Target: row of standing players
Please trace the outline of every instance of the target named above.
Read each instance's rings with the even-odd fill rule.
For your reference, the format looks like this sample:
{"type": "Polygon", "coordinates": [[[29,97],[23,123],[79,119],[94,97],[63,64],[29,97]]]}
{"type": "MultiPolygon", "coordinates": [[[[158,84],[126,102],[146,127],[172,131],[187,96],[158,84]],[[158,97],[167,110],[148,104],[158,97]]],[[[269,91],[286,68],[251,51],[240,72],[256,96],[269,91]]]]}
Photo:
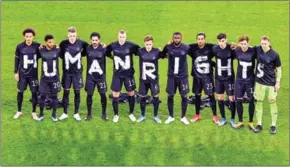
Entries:
{"type": "MultiPolygon", "coordinates": [[[[171,40],[163,49],[153,48],[153,36],[145,36],[144,41],[145,47],[141,48],[136,44],[126,40],[126,33],[123,29],[118,32],[118,41],[112,43],[107,46],[100,42],[100,33],[91,33],[91,45],[77,38],[77,30],[72,26],[68,30],[68,39],[63,41],[57,46],[52,35],[45,35],[45,46],[33,41],[35,34],[34,29],[27,29],[22,32],[26,41],[17,45],[15,55],[15,78],[18,82],[18,110],[14,117],[16,119],[22,116],[22,108],[23,94],[28,84],[32,92],[33,119],[40,121],[44,118],[44,102],[46,94],[50,94],[52,98],[52,121],[68,119],[68,102],[71,85],[73,85],[74,93],[74,118],[79,121],[80,90],[83,86],[81,57],[87,56],[87,64],[85,88],[87,94],[87,105],[88,113],[85,120],[90,120],[92,116],[93,91],[97,88],[101,98],[102,112],[102,119],[108,121],[106,110],[107,105],[106,57],[112,58],[114,64],[111,88],[113,92],[113,99],[112,103],[114,112],[113,122],[118,122],[119,118],[118,107],[118,99],[123,83],[128,93],[129,109],[129,117],[132,121],[137,121],[133,114],[135,101],[134,94],[135,87],[133,60],[133,55],[139,56],[140,72],[139,93],[142,97],[140,103],[141,115],[137,122],[141,122],[145,120],[146,95],[150,89],[153,97],[154,115],[154,121],[161,123],[158,114],[159,103],[158,94],[160,94],[158,68],[158,59],[168,58],[168,77],[166,91],[168,95],[167,101],[169,116],[164,124],[169,124],[175,120],[173,111],[174,103],[174,96],[178,87],[181,97],[181,121],[188,126],[189,122],[186,117],[187,103],[187,95],[189,91],[187,58],[188,54],[192,59],[193,93],[195,93],[195,109],[196,113],[190,121],[195,122],[201,119],[200,109],[201,95],[202,89],[210,99],[210,104],[213,114],[213,122],[220,126],[226,124],[224,101],[224,91],[230,99],[231,123],[232,128],[240,128],[244,126],[243,119],[243,107],[242,102],[245,92],[250,100],[249,107],[249,128],[258,133],[262,130],[262,109],[257,109],[258,126],[254,127],[253,120],[255,107],[254,100],[254,93],[258,103],[263,102],[266,89],[269,89],[269,102],[276,105],[277,92],[280,87],[281,69],[281,64],[279,56],[270,46],[270,39],[266,36],[261,37],[261,46],[249,47],[249,39],[246,35],[239,38],[239,44],[228,44],[226,34],[222,33],[217,35],[218,44],[216,45],[205,42],[206,36],[203,32],[196,35],[197,43],[187,45],[181,42],[183,35],[179,32],[175,32],[171,40]],[[64,90],[63,99],[64,112],[58,119],[56,116],[57,94],[60,90],[61,84],[64,90]],[[40,85],[38,86],[37,62],[40,57],[42,61],[42,71],[40,85]],[[59,56],[63,62],[63,73],[60,86],[58,63],[59,56]],[[40,104],[40,115],[36,116],[37,91],[41,93],[40,104]],[[219,108],[222,119],[218,118],[216,112],[216,100],[213,93],[217,94],[219,108]],[[237,74],[236,78],[233,67],[233,59],[238,59],[237,74]],[[236,105],[239,119],[239,123],[235,124],[236,105]],[[257,59],[257,63],[255,75],[255,63],[257,59]],[[214,57],[216,61],[212,61],[214,57]]],[[[277,107],[272,113],[272,125],[270,129],[270,133],[276,133],[277,107]]]]}

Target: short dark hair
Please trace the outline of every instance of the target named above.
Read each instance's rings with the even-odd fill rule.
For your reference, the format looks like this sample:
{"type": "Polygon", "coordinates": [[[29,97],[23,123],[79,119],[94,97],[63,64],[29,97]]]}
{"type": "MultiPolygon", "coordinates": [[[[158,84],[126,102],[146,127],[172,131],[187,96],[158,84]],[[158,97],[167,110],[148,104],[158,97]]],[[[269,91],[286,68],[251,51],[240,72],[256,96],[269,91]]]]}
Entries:
{"type": "Polygon", "coordinates": [[[174,31],[173,36],[178,35],[182,36],[181,32],[175,32],[174,31]]]}
{"type": "Polygon", "coordinates": [[[197,32],[196,38],[201,35],[205,37],[203,38],[206,38],[206,34],[203,32],[199,32],[198,34],[197,32]]]}
{"type": "Polygon", "coordinates": [[[220,40],[224,38],[225,40],[227,37],[226,33],[220,33],[217,35],[217,39],[220,40]]]}
{"type": "Polygon", "coordinates": [[[100,40],[101,37],[99,33],[97,32],[92,32],[90,36],[90,38],[94,37],[98,37],[100,40]]]}
{"type": "Polygon", "coordinates": [[[27,28],[25,29],[24,29],[22,34],[23,34],[24,37],[26,33],[32,33],[34,37],[36,35],[35,30],[31,28],[27,28]]]}
{"type": "Polygon", "coordinates": [[[148,35],[144,37],[144,42],[151,41],[153,41],[153,39],[152,35],[148,35]]]}
{"type": "Polygon", "coordinates": [[[126,34],[126,31],[124,30],[120,30],[119,29],[118,34],[126,34]]]}
{"type": "Polygon", "coordinates": [[[249,42],[249,37],[244,35],[243,35],[239,37],[238,41],[241,42],[245,40],[248,42],[249,42]]]}
{"type": "Polygon", "coordinates": [[[54,39],[54,36],[51,34],[47,34],[44,38],[45,42],[47,42],[49,40],[54,39]]]}

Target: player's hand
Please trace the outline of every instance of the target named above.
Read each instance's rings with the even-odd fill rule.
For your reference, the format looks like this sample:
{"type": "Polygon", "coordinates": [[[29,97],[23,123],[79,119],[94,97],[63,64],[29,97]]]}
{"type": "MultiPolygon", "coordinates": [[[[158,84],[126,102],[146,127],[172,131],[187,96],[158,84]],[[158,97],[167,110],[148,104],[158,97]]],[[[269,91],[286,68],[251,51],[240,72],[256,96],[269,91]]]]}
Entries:
{"type": "Polygon", "coordinates": [[[235,48],[239,47],[239,45],[233,42],[231,44],[231,49],[237,49],[235,48]]]}
{"type": "Polygon", "coordinates": [[[16,73],[14,75],[15,80],[18,81],[19,81],[19,75],[20,74],[16,73]]]}
{"type": "Polygon", "coordinates": [[[41,43],[39,47],[40,49],[44,48],[44,45],[42,44],[41,43]]]}
{"type": "Polygon", "coordinates": [[[103,47],[106,47],[106,44],[105,43],[101,43],[102,48],[103,47]]]}
{"type": "Polygon", "coordinates": [[[59,45],[58,44],[54,45],[57,47],[55,48],[59,48],[59,45]]]}
{"type": "Polygon", "coordinates": [[[276,82],[275,86],[275,90],[276,92],[279,91],[280,87],[280,82],[276,82]]]}
{"type": "Polygon", "coordinates": [[[167,44],[170,45],[173,43],[173,40],[169,40],[167,44]]]}

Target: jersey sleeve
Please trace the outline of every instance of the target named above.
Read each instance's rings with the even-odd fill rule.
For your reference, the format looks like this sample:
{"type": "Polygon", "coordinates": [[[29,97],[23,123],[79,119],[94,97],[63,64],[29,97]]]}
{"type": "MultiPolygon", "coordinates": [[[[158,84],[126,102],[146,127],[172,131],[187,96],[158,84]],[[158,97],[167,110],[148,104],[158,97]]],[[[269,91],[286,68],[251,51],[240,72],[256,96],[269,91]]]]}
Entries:
{"type": "Polygon", "coordinates": [[[140,47],[139,45],[135,44],[133,44],[132,49],[132,53],[135,55],[137,55],[139,51],[140,47]]]}
{"type": "Polygon", "coordinates": [[[41,58],[40,49],[38,46],[36,53],[37,55],[37,59],[40,59],[41,58]]]}
{"type": "Polygon", "coordinates": [[[65,42],[63,41],[59,44],[60,52],[60,56],[59,56],[62,60],[64,58],[64,54],[65,50],[64,51],[65,46],[65,42]]]}
{"type": "Polygon", "coordinates": [[[20,51],[19,46],[17,46],[15,52],[15,56],[14,69],[14,73],[17,73],[18,71],[20,60],[19,61],[20,57],[20,51]]]}
{"type": "Polygon", "coordinates": [[[277,54],[277,56],[274,63],[275,63],[275,66],[276,68],[281,66],[281,62],[279,54],[277,54]]]}
{"type": "Polygon", "coordinates": [[[83,41],[83,47],[82,45],[83,49],[81,53],[82,57],[86,56],[87,54],[87,47],[90,45],[85,41],[83,41]]]}
{"type": "Polygon", "coordinates": [[[113,58],[112,51],[112,44],[110,44],[106,47],[105,56],[106,56],[112,59],[113,58]]]}
{"type": "Polygon", "coordinates": [[[237,58],[236,54],[236,50],[234,48],[232,51],[231,49],[231,54],[233,59],[236,59],[237,58]]]}
{"type": "Polygon", "coordinates": [[[159,56],[160,54],[160,58],[167,58],[168,49],[167,48],[168,45],[165,45],[163,49],[160,53],[159,56]]]}

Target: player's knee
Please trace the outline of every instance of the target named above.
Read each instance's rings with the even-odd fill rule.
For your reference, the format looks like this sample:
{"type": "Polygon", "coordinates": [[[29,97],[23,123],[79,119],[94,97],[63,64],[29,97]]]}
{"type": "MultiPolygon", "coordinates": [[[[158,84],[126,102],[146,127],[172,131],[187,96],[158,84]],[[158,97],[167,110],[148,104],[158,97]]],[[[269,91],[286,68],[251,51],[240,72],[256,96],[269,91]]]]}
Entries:
{"type": "Polygon", "coordinates": [[[229,100],[232,102],[236,101],[235,100],[234,96],[229,96],[229,100]]]}
{"type": "Polygon", "coordinates": [[[224,96],[222,95],[217,95],[217,97],[219,101],[223,101],[224,100],[224,96]]]}
{"type": "Polygon", "coordinates": [[[174,97],[173,95],[168,95],[168,101],[171,101],[169,102],[173,101],[174,97]]]}
{"type": "Polygon", "coordinates": [[[130,96],[134,96],[134,91],[131,91],[127,93],[129,97],[130,96]]]}
{"type": "Polygon", "coordinates": [[[87,100],[87,104],[90,105],[92,104],[92,95],[87,95],[87,99],[85,100],[87,100]]]}
{"type": "Polygon", "coordinates": [[[112,94],[114,98],[118,98],[120,96],[120,92],[112,92],[112,94]]]}
{"type": "Polygon", "coordinates": [[[105,93],[100,93],[100,96],[102,100],[106,99],[107,98],[105,93]]]}
{"type": "Polygon", "coordinates": [[[64,90],[64,96],[66,97],[67,95],[67,98],[70,92],[70,90],[64,90]]]}
{"type": "Polygon", "coordinates": [[[276,102],[276,99],[268,99],[269,102],[272,103],[276,102]]]}

